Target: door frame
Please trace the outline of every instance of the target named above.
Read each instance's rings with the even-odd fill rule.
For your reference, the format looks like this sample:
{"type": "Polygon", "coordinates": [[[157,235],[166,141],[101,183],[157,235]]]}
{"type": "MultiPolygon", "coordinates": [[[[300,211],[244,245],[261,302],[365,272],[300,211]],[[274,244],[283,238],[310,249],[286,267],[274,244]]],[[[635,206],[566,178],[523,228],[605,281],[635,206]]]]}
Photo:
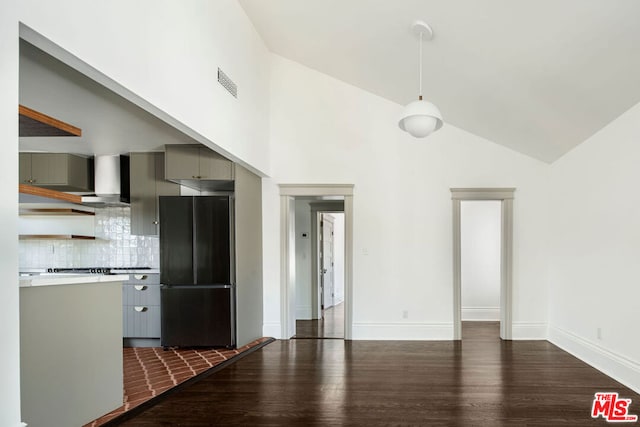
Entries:
{"type": "Polygon", "coordinates": [[[353,184],[280,184],[280,228],[281,284],[280,288],[281,296],[281,335],[283,339],[288,339],[295,335],[295,301],[295,210],[294,197],[312,196],[317,197],[344,197],[345,244],[344,253],[344,340],[352,340],[353,275],[353,184]]]}
{"type": "Polygon", "coordinates": [[[512,340],[512,322],[513,266],[513,203],[515,188],[450,188],[452,200],[453,214],[453,324],[454,340],[462,340],[462,324],[461,315],[462,311],[461,294],[461,214],[460,205],[461,201],[495,200],[501,202],[501,219],[500,302],[500,339],[507,340],[512,340]]]}

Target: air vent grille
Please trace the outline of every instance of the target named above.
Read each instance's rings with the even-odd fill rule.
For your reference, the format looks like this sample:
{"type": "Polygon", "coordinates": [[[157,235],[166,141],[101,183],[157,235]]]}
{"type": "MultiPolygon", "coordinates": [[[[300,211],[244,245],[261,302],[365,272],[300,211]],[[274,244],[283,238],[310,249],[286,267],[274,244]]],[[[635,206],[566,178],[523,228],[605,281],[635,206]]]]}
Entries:
{"type": "Polygon", "coordinates": [[[218,82],[230,93],[235,97],[237,98],[237,86],[219,67],[218,70],[218,82]]]}

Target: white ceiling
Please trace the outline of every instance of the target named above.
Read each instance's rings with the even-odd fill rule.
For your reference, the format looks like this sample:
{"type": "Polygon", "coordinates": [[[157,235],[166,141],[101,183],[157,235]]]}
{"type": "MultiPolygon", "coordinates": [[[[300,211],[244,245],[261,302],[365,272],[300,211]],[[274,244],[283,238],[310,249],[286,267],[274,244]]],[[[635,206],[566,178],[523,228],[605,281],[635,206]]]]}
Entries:
{"type": "Polygon", "coordinates": [[[419,19],[431,24],[436,36],[424,46],[424,95],[441,109],[445,122],[543,161],[552,162],[587,138],[640,101],[640,0],[482,0],[238,0],[272,52],[400,104],[405,104],[417,98],[417,38],[410,33],[410,24],[419,19]]]}

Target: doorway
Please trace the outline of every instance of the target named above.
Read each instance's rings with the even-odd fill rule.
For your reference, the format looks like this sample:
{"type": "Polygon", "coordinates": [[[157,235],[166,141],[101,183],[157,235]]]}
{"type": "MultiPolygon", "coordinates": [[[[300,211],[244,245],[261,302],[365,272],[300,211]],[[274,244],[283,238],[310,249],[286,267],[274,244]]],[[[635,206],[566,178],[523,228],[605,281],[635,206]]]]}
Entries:
{"type": "Polygon", "coordinates": [[[325,201],[314,199],[296,197],[295,235],[296,275],[295,279],[296,297],[296,330],[294,338],[344,339],[344,200],[325,201]]]}
{"type": "Polygon", "coordinates": [[[468,339],[476,335],[497,338],[499,334],[500,308],[500,261],[501,201],[493,200],[462,200],[460,204],[461,230],[461,305],[462,339],[468,339]]]}
{"type": "Polygon", "coordinates": [[[485,201],[492,200],[500,202],[501,217],[500,222],[500,303],[499,314],[500,338],[506,340],[512,340],[512,300],[513,218],[513,208],[514,188],[451,188],[453,213],[453,334],[454,341],[462,339],[462,273],[461,202],[466,201],[485,201]]]}
{"type": "MultiPolygon", "coordinates": [[[[296,199],[311,198],[316,202],[311,210],[312,218],[318,218],[323,214],[343,212],[344,232],[344,242],[341,246],[344,251],[344,261],[343,274],[339,273],[344,283],[343,300],[341,307],[343,311],[342,331],[341,337],[347,340],[351,339],[352,319],[352,283],[353,241],[352,232],[353,216],[353,185],[303,185],[281,184],[280,188],[281,202],[281,318],[282,338],[287,339],[296,335],[296,231],[295,227],[296,211],[296,199]],[[343,209],[336,209],[336,203],[340,203],[343,209]]],[[[332,301],[328,294],[326,302],[319,290],[322,277],[315,273],[312,276],[312,316],[318,319],[322,317],[322,305],[332,301]]],[[[312,244],[311,259],[313,263],[312,271],[319,272],[318,249],[317,244],[312,244]]],[[[315,220],[311,222],[310,237],[317,236],[320,226],[320,220],[315,220]]],[[[334,290],[333,304],[336,299],[334,290]]],[[[334,267],[334,281],[336,276],[336,272],[334,267]]],[[[334,218],[334,234],[335,232],[335,216],[334,218]]]]}

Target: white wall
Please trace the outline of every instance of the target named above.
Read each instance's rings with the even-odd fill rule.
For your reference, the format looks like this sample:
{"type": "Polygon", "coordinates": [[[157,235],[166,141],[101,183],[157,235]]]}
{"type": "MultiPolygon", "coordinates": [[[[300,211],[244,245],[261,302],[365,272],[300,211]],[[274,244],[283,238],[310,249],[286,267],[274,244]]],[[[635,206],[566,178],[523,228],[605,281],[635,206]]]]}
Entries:
{"type": "Polygon", "coordinates": [[[18,207],[18,195],[16,190],[18,182],[18,128],[16,111],[18,100],[18,2],[14,0],[3,0],[0,6],[0,94],[0,141],[2,141],[2,156],[0,156],[0,169],[2,173],[0,181],[0,195],[2,199],[0,206],[0,245],[2,252],[0,259],[0,334],[3,340],[3,350],[0,354],[0,426],[17,427],[20,422],[19,333],[18,251],[17,230],[18,207]]]}
{"type": "Polygon", "coordinates": [[[640,341],[636,338],[640,309],[640,284],[638,272],[640,248],[640,193],[637,186],[640,179],[640,103],[552,165],[553,189],[550,208],[552,213],[550,255],[550,340],[634,389],[640,393],[640,341]]]}
{"type": "Polygon", "coordinates": [[[312,278],[311,231],[311,214],[309,201],[305,200],[295,200],[295,255],[296,259],[295,263],[296,273],[296,319],[312,319],[312,278]],[[302,237],[304,232],[307,237],[302,237]]]}
{"type": "Polygon", "coordinates": [[[546,174],[550,166],[463,131],[448,123],[442,130],[425,140],[416,140],[399,130],[396,123],[403,107],[275,55],[271,72],[271,158],[273,178],[264,182],[264,253],[270,255],[265,270],[265,331],[280,336],[279,211],[277,183],[354,183],[354,322],[353,335],[355,339],[447,339],[453,337],[452,266],[452,221],[450,187],[516,187],[514,210],[514,336],[545,337],[547,316],[546,267],[546,174]],[[402,318],[403,310],[408,310],[408,319],[402,318]]]}
{"type": "Polygon", "coordinates": [[[461,263],[462,321],[487,320],[500,321],[500,267],[501,247],[500,243],[501,229],[501,201],[461,201],[461,263]]]}

